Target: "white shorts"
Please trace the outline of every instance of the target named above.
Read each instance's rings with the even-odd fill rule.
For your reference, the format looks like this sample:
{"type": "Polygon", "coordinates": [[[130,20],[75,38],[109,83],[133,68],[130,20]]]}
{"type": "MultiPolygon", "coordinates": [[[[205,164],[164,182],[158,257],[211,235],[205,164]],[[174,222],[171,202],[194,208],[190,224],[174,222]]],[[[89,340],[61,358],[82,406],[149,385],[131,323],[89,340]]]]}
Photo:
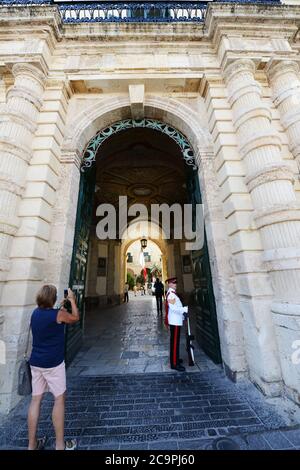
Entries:
{"type": "Polygon", "coordinates": [[[66,376],[65,363],[64,361],[56,367],[50,368],[43,368],[34,366],[30,366],[32,375],[32,396],[41,395],[49,390],[53,394],[55,398],[63,394],[66,390],[66,376]]]}

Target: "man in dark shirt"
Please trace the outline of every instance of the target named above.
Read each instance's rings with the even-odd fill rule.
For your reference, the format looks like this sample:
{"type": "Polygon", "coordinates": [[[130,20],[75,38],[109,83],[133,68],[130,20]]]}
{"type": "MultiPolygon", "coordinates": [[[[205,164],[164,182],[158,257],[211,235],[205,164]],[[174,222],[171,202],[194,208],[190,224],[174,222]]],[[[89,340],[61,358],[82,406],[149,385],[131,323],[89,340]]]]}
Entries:
{"type": "Polygon", "coordinates": [[[157,315],[162,314],[162,300],[164,293],[164,287],[163,283],[158,279],[160,278],[156,278],[156,281],[154,285],[156,299],[157,311],[157,315]]]}

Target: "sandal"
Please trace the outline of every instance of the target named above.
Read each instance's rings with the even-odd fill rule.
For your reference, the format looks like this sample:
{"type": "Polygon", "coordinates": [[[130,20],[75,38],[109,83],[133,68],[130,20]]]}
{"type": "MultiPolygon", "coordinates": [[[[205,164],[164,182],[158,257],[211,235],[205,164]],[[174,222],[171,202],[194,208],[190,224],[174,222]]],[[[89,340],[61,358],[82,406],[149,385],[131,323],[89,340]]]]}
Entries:
{"type": "Polygon", "coordinates": [[[65,450],[76,450],[77,448],[77,440],[75,439],[71,439],[69,440],[65,440],[65,450]]]}
{"type": "Polygon", "coordinates": [[[47,438],[46,436],[45,436],[41,438],[37,438],[37,440],[35,450],[44,450],[47,438]]]}

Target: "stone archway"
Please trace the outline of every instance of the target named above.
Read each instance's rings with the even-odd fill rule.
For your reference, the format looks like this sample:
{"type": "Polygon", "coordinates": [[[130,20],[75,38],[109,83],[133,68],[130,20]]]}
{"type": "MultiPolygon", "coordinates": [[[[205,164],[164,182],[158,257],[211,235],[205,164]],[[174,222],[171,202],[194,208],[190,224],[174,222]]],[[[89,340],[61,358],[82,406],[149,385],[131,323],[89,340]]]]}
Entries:
{"type": "Polygon", "coordinates": [[[145,118],[141,120],[128,119],[116,122],[104,129],[101,129],[88,143],[85,149],[81,165],[81,169],[83,172],[87,169],[91,167],[96,160],[97,153],[104,141],[111,137],[115,134],[132,128],[145,128],[155,130],[166,135],[176,142],[176,143],[180,148],[184,162],[193,169],[196,170],[197,166],[195,159],[194,152],[188,140],[179,132],[164,122],[159,121],[157,120],[145,118]]]}
{"type": "MultiPolygon", "coordinates": [[[[157,236],[152,236],[147,235],[147,239],[155,243],[161,252],[162,256],[162,263],[163,273],[168,276],[168,267],[167,263],[168,247],[163,233],[163,229],[159,225],[154,223],[156,227],[157,236]]],[[[140,240],[140,236],[133,236],[128,240],[122,239],[120,250],[120,258],[119,262],[120,268],[120,290],[125,282],[126,253],[131,244],[138,240],[140,240]]],[[[134,226],[140,223],[140,221],[138,222],[133,221],[129,226],[134,230],[134,226]]],[[[148,221],[145,221],[147,224],[148,226],[148,221]]],[[[154,230],[151,231],[154,232],[154,230]]]]}
{"type": "MultiPolygon", "coordinates": [[[[240,375],[244,375],[246,368],[243,335],[242,320],[234,283],[234,279],[230,257],[230,250],[223,213],[220,209],[219,189],[213,167],[213,152],[210,134],[208,130],[207,117],[204,112],[199,114],[188,106],[173,99],[151,96],[145,96],[145,115],[151,119],[156,119],[176,129],[186,137],[192,146],[198,166],[198,172],[205,212],[207,240],[220,335],[222,358],[229,376],[235,379],[240,375]],[[232,340],[232,335],[239,338],[238,343],[232,340]]],[[[57,191],[57,223],[61,222],[64,226],[64,233],[61,237],[61,243],[55,242],[55,251],[58,257],[63,260],[63,264],[50,267],[50,274],[49,278],[58,284],[60,292],[68,282],[69,272],[65,266],[70,266],[72,254],[74,229],[80,176],[79,169],[81,164],[83,153],[88,143],[99,130],[110,126],[115,122],[131,118],[131,113],[129,99],[125,96],[102,100],[88,107],[69,124],[62,148],[62,178],[63,186],[57,191]],[[66,199],[70,200],[66,206],[66,199]]]]}

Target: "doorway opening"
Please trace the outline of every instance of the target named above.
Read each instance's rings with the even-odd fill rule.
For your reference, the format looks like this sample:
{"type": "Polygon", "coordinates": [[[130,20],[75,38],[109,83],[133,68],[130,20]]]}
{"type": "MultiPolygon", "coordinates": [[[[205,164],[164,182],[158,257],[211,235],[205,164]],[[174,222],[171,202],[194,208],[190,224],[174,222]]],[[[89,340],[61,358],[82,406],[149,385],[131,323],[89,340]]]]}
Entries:
{"type": "MultiPolygon", "coordinates": [[[[66,362],[70,363],[82,345],[83,333],[91,311],[96,311],[99,316],[103,307],[118,305],[123,301],[124,287],[129,274],[133,275],[135,283],[138,275],[130,266],[134,244],[140,245],[141,237],[122,238],[124,226],[117,225],[114,238],[99,239],[97,228],[106,215],[104,209],[110,207],[115,211],[115,220],[119,222],[122,203],[126,200],[128,211],[127,225],[148,223],[149,219],[140,213],[130,214],[130,209],[137,205],[145,207],[150,215],[152,206],[164,204],[168,207],[178,204],[181,208],[186,204],[201,204],[201,195],[197,170],[192,149],[185,137],[175,129],[160,121],[147,119],[138,122],[130,120],[121,121],[97,133],[87,145],[82,163],[72,261],[69,286],[75,291],[82,319],[78,324],[67,328],[66,347],[66,362]]],[[[164,228],[160,218],[157,222],[158,230],[158,240],[147,237],[148,246],[158,245],[158,258],[152,259],[149,250],[144,249],[142,264],[140,259],[140,276],[145,275],[144,279],[148,289],[156,274],[160,274],[163,281],[169,276],[177,276],[178,290],[184,299],[194,310],[196,318],[196,338],[201,347],[216,363],[221,362],[220,348],[216,312],[206,239],[202,248],[196,251],[186,251],[184,238],[178,239],[174,236],[176,221],[172,213],[172,221],[169,237],[165,237],[164,228]]]]}

